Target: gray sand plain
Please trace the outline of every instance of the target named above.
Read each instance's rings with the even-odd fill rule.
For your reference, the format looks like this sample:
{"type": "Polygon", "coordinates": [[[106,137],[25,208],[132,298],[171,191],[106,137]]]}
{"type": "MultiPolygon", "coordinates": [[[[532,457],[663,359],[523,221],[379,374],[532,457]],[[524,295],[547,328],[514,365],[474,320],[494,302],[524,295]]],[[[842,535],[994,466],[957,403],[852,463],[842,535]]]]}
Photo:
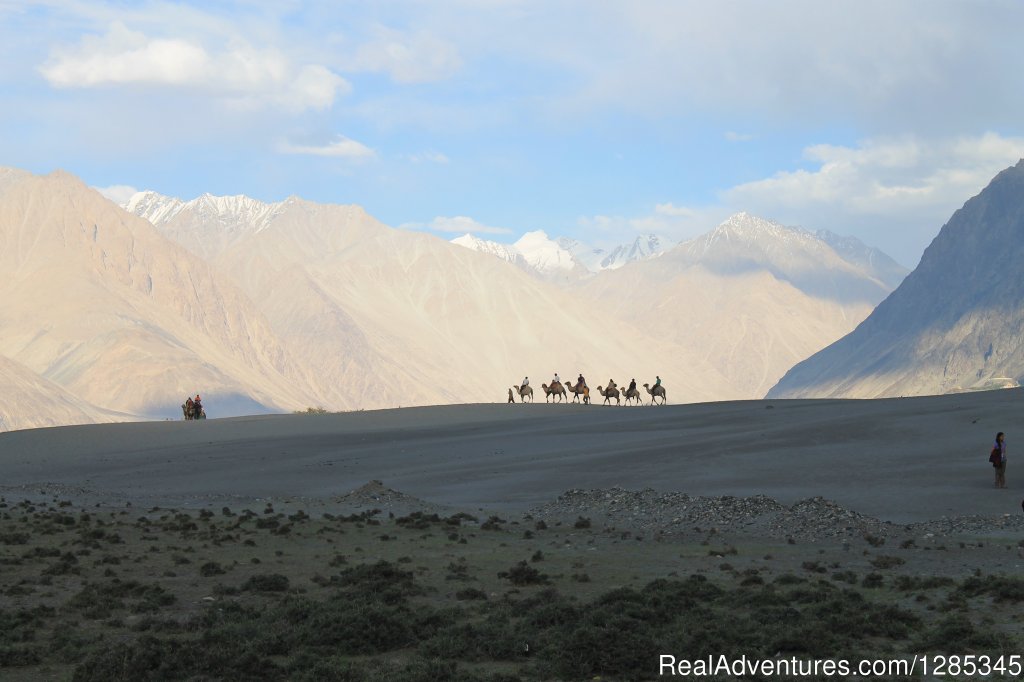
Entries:
{"type": "Polygon", "coordinates": [[[277,415],[188,422],[159,422],[65,427],[0,433],[0,493],[13,497],[34,490],[59,490],[65,498],[195,507],[228,500],[297,499],[327,503],[373,479],[434,504],[460,508],[524,511],[574,488],[649,488],[700,495],[767,495],[787,504],[818,495],[862,513],[901,524],[949,516],[1021,514],[1021,489],[1015,459],[1024,392],[1016,389],[932,397],[876,400],[772,400],[641,407],[528,404],[473,404],[315,415],[277,415]],[[1009,449],[1008,490],[994,490],[987,455],[996,431],[1006,431],[1009,449]]]}

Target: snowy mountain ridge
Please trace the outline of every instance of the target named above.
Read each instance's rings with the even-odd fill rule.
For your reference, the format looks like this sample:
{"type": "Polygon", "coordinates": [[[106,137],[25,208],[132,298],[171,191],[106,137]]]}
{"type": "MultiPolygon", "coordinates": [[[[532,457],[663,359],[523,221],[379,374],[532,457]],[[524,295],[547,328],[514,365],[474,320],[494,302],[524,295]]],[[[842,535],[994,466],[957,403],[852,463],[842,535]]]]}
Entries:
{"type": "Polygon", "coordinates": [[[178,198],[166,196],[153,191],[143,191],[135,194],[123,206],[127,211],[145,219],[155,225],[165,224],[184,211],[193,211],[205,219],[227,226],[245,225],[252,231],[257,232],[264,228],[276,214],[282,210],[293,198],[281,202],[269,203],[263,202],[244,195],[220,196],[205,193],[190,201],[185,201],[178,198]]]}
{"type": "Polygon", "coordinates": [[[660,238],[655,235],[640,235],[632,243],[618,246],[609,252],[567,237],[551,238],[542,229],[526,233],[512,245],[481,239],[469,233],[450,241],[463,247],[497,256],[509,262],[523,264],[542,274],[569,272],[578,269],[594,273],[604,270],[616,269],[630,262],[656,257],[665,251],[660,238]]]}

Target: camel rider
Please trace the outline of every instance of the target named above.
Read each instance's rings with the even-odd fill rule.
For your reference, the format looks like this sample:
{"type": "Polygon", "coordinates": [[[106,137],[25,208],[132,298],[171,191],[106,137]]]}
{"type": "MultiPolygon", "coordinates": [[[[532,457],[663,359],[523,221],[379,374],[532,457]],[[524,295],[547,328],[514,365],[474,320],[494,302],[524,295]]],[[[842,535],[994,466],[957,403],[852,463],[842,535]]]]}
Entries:
{"type": "Polygon", "coordinates": [[[193,400],[193,410],[195,418],[197,419],[201,416],[202,412],[202,406],[201,399],[198,393],[193,400]]]}
{"type": "Polygon", "coordinates": [[[556,383],[561,384],[561,381],[559,376],[557,372],[555,373],[554,374],[553,383],[556,383]]]}
{"type": "Polygon", "coordinates": [[[661,386],[661,381],[660,376],[656,376],[655,388],[656,387],[661,386]]]}
{"type": "Polygon", "coordinates": [[[636,390],[636,381],[634,377],[629,384],[628,392],[631,392],[636,390]]]}
{"type": "Polygon", "coordinates": [[[523,392],[522,391],[525,387],[529,386],[529,381],[528,377],[524,377],[524,378],[521,385],[520,392],[521,393],[523,392]]]}
{"type": "Polygon", "coordinates": [[[580,388],[586,388],[587,386],[585,379],[581,373],[580,374],[577,381],[577,387],[580,388]]]}

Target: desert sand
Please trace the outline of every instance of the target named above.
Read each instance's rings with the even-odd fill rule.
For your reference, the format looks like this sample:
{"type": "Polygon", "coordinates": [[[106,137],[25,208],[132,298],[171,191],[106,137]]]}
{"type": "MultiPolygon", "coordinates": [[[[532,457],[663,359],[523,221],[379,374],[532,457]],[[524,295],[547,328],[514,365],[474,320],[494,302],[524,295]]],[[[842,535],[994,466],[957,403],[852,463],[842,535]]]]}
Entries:
{"type": "Polygon", "coordinates": [[[574,488],[649,488],[700,495],[770,496],[785,504],[818,495],[861,513],[901,524],[951,516],[1021,514],[1020,485],[1014,455],[1024,391],[1009,390],[935,397],[876,400],[793,400],[728,402],[651,408],[536,404],[476,404],[314,415],[277,415],[188,422],[105,424],[30,430],[0,434],[0,491],[12,495],[48,485],[60,486],[64,497],[89,496],[89,500],[195,507],[222,500],[275,499],[330,500],[371,480],[434,504],[456,508],[525,511],[574,488]],[[996,431],[1007,432],[1009,490],[993,490],[987,453],[996,431]]]}

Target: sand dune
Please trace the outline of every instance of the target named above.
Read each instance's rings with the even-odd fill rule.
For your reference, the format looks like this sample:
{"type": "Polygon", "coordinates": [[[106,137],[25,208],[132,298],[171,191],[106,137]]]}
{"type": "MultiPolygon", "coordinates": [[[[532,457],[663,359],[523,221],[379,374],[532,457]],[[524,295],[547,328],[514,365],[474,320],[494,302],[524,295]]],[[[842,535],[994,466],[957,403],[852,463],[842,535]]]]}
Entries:
{"type": "Polygon", "coordinates": [[[861,512],[901,523],[952,515],[1020,513],[1020,478],[1015,474],[1013,425],[1024,403],[1024,390],[1007,390],[988,393],[869,401],[752,401],[643,408],[483,404],[430,407],[320,415],[272,415],[192,423],[170,422],[75,426],[0,434],[0,461],[6,494],[15,496],[22,486],[48,483],[94,490],[115,500],[152,504],[205,504],[214,499],[302,497],[327,500],[373,479],[436,504],[522,510],[544,502],[571,488],[644,487],[706,495],[768,495],[789,503],[818,494],[861,512]],[[992,490],[987,454],[990,441],[998,429],[1008,432],[1010,491],[992,490]]]}

